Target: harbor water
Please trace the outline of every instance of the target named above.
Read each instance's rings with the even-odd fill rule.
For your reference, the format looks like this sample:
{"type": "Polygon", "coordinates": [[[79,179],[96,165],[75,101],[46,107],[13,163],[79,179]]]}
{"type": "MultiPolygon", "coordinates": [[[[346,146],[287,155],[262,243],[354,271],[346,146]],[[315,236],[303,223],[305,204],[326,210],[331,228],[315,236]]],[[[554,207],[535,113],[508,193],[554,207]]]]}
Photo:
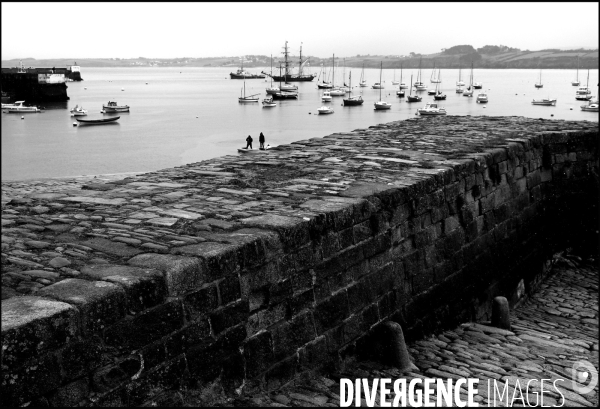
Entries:
{"type": "MultiPolygon", "coordinates": [[[[264,133],[267,144],[273,146],[415,117],[416,111],[434,98],[420,91],[423,101],[411,104],[396,96],[397,86],[392,85],[393,70],[384,70],[382,99],[392,104],[391,110],[375,111],[373,104],[379,100],[380,91],[369,87],[379,80],[380,72],[376,69],[364,69],[369,88],[358,88],[361,68],[345,69],[346,83],[351,70],[353,95],[361,94],[366,102],[361,106],[342,107],[343,96],[326,103],[321,101],[322,90],[317,89],[317,81],[295,83],[299,89],[299,99],[278,101],[276,107],[263,108],[261,103],[238,103],[245,81],[229,79],[229,74],[236,67],[174,67],[90,68],[82,67],[83,82],[68,82],[69,102],[45,104],[44,113],[14,114],[2,113],[2,180],[24,180],[42,178],[149,171],[182,165],[224,155],[238,155],[237,148],[245,147],[247,135],[252,135],[256,150],[260,131],[264,133]],[[87,119],[97,119],[119,114],[120,119],[114,124],[73,126],[75,120],[68,111],[76,105],[88,110],[87,119]],[[102,105],[110,101],[131,106],[130,113],[101,114],[102,105]],[[317,115],[317,109],[324,104],[334,109],[334,115],[317,115]]],[[[580,106],[586,102],[575,100],[575,70],[542,70],[543,88],[538,89],[533,86],[539,80],[540,70],[504,69],[474,69],[474,81],[483,83],[483,89],[475,90],[472,99],[455,93],[458,69],[442,70],[441,90],[448,95],[446,101],[437,101],[451,115],[523,116],[532,118],[598,121],[598,113],[581,111],[580,106]],[[548,97],[557,99],[556,106],[533,106],[530,101],[548,97]],[[486,104],[476,103],[478,92],[486,92],[490,101],[486,104]]],[[[259,93],[261,102],[270,83],[268,78],[246,80],[246,95],[259,93]]],[[[589,86],[595,99],[598,94],[598,69],[589,72],[589,86]]],[[[415,82],[418,70],[403,70],[401,80],[410,86],[411,73],[415,82]]],[[[580,86],[587,86],[587,71],[579,70],[580,86]]],[[[431,69],[423,69],[423,81],[430,87],[431,69]]],[[[470,69],[462,69],[462,79],[468,84],[470,69]]],[[[336,82],[341,85],[343,71],[341,67],[336,73],[336,82]]],[[[396,80],[400,80],[400,70],[395,70],[396,80]]],[[[257,74],[261,68],[248,70],[257,74]]]]}

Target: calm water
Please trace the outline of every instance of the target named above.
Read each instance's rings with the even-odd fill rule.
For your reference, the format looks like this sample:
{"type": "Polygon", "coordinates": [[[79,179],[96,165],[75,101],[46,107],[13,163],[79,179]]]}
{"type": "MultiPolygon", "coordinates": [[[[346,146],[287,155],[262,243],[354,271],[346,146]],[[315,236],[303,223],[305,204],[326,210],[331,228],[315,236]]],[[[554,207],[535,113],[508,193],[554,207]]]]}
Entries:
{"type": "MultiPolygon", "coordinates": [[[[353,69],[353,91],[361,93],[365,101],[364,106],[342,107],[342,97],[334,97],[330,104],[336,113],[329,115],[317,115],[317,108],[323,105],[315,82],[298,83],[300,95],[299,100],[277,101],[277,107],[264,109],[260,103],[246,104],[237,103],[244,81],[229,79],[228,73],[235,68],[84,68],[81,73],[85,81],[68,83],[69,102],[43,105],[48,109],[43,113],[23,115],[2,113],[2,180],[22,180],[36,178],[151,171],[230,154],[237,154],[236,148],[245,146],[245,139],[249,133],[258,147],[258,134],[262,131],[271,146],[413,117],[417,109],[434,98],[422,92],[423,102],[409,103],[395,96],[395,87],[391,85],[393,70],[386,70],[383,75],[384,84],[383,99],[393,104],[390,111],[375,111],[372,104],[379,99],[379,90],[357,87],[361,69],[353,69]],[[70,117],[69,109],[78,104],[89,110],[87,119],[102,117],[102,104],[110,100],[131,106],[131,113],[119,113],[121,117],[117,124],[73,127],[74,118],[70,117]]],[[[575,78],[575,70],[544,70],[542,74],[543,89],[533,88],[539,76],[538,70],[481,70],[474,70],[474,81],[482,82],[490,101],[486,104],[477,104],[474,97],[468,98],[454,92],[459,70],[442,70],[442,89],[448,94],[447,101],[440,101],[450,115],[515,115],[539,118],[557,119],[598,121],[598,114],[580,111],[581,102],[574,99],[576,88],[569,83],[575,78]],[[557,106],[531,106],[532,98],[557,97],[557,106]]],[[[261,101],[270,83],[262,79],[246,80],[246,94],[261,93],[261,101]]],[[[365,69],[365,77],[370,85],[379,81],[379,69],[365,69]]],[[[598,70],[592,70],[589,81],[593,94],[597,96],[598,70]]],[[[416,77],[417,71],[404,70],[402,80],[409,85],[411,72],[416,77]]],[[[586,86],[587,71],[580,71],[581,86],[586,86]]],[[[469,69],[462,69],[462,79],[468,83],[469,69]]],[[[427,84],[432,70],[423,70],[423,77],[427,84]]],[[[395,70],[396,79],[400,80],[400,70],[395,70]]],[[[335,75],[341,77],[341,69],[335,75]]]]}

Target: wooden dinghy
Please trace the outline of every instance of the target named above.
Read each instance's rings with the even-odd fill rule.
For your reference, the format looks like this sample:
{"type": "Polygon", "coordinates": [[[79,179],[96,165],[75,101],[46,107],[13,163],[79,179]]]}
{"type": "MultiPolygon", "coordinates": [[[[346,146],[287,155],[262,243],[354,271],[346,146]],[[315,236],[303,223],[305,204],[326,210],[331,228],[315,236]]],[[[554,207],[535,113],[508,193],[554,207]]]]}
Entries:
{"type": "Polygon", "coordinates": [[[75,117],[76,121],[82,124],[102,124],[111,123],[116,121],[121,117],[119,116],[115,116],[117,117],[113,117],[98,119],[83,119],[75,117]]]}

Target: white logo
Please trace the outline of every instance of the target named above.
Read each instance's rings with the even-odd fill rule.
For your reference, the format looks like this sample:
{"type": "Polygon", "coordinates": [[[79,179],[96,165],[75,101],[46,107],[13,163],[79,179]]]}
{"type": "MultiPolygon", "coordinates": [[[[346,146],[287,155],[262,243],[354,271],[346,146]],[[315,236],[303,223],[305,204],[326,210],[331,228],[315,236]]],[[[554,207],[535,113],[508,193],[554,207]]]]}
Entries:
{"type": "Polygon", "coordinates": [[[586,361],[577,361],[572,365],[573,373],[573,389],[580,394],[587,394],[593,391],[595,387],[598,383],[598,372],[594,366],[590,362],[586,361]],[[585,384],[588,379],[587,385],[581,386],[581,384],[585,384]]]}

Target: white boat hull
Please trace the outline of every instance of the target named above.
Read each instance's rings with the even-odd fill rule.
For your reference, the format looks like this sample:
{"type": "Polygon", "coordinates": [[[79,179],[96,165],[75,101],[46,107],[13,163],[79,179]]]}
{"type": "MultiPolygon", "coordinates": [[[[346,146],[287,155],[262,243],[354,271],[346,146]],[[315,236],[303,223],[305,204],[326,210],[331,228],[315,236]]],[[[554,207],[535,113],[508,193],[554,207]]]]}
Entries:
{"type": "Polygon", "coordinates": [[[109,106],[103,105],[103,109],[106,113],[119,112],[129,112],[129,106],[119,106],[115,107],[113,106],[109,106]]]}
{"type": "Polygon", "coordinates": [[[375,110],[387,110],[391,109],[391,104],[390,104],[386,102],[381,101],[374,103],[375,110]]]}
{"type": "Polygon", "coordinates": [[[557,100],[555,99],[544,99],[542,100],[533,100],[531,105],[555,106],[557,100]]]}

